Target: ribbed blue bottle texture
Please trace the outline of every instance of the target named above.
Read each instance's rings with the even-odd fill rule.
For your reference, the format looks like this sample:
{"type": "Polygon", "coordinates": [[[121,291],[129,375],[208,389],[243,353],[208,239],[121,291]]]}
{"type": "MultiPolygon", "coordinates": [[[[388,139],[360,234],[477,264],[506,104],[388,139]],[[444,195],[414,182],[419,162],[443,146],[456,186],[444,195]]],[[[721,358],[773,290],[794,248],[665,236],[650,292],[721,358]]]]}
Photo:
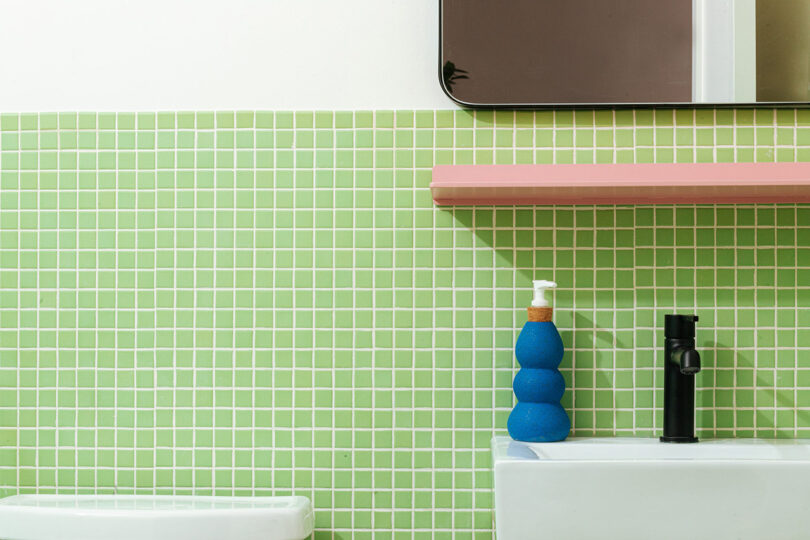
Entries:
{"type": "Polygon", "coordinates": [[[564,355],[564,345],[556,327],[552,321],[527,321],[520,332],[515,349],[515,355],[521,367],[514,380],[513,387],[517,402],[508,419],[507,428],[511,437],[516,440],[528,442],[545,442],[562,441],[568,436],[571,425],[567,414],[560,402],[565,389],[564,379],[558,369],[564,355]]]}

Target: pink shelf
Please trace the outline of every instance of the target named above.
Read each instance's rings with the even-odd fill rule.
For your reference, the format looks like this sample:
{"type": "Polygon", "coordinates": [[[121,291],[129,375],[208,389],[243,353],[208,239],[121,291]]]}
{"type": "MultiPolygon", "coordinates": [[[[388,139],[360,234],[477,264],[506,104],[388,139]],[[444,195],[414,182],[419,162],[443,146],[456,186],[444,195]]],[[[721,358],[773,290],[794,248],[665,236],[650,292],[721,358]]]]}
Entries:
{"type": "Polygon", "coordinates": [[[700,164],[611,164],[551,165],[441,165],[434,167],[430,189],[437,205],[523,205],[546,204],[599,204],[780,203],[810,202],[810,163],[704,163],[700,164]]]}

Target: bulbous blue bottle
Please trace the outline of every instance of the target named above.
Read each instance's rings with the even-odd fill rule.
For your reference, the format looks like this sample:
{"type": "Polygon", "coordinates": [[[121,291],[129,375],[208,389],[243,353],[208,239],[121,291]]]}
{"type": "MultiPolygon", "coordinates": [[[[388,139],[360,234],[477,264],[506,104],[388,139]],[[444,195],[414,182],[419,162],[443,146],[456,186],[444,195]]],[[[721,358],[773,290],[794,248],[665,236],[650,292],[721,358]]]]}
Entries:
{"type": "Polygon", "coordinates": [[[554,282],[538,280],[533,282],[535,294],[532,306],[528,308],[528,319],[518,337],[515,348],[515,355],[521,367],[514,380],[513,387],[518,402],[508,417],[507,428],[510,435],[515,440],[529,442],[551,442],[564,440],[569,434],[571,425],[567,414],[560,402],[565,389],[564,379],[558,369],[564,354],[564,346],[558,331],[551,319],[553,311],[544,297],[544,289],[556,287],[554,282]]]}

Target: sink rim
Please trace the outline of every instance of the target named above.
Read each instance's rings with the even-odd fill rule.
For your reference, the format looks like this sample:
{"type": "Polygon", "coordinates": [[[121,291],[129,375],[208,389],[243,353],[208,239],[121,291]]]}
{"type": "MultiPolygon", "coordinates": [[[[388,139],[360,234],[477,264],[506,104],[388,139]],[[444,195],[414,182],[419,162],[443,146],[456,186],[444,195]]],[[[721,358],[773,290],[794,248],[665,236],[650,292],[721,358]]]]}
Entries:
{"type": "Polygon", "coordinates": [[[494,436],[491,443],[493,464],[516,462],[532,462],[549,464],[566,463],[596,463],[609,464],[632,463],[747,463],[785,463],[810,462],[810,439],[703,439],[697,444],[661,443],[657,438],[643,437],[570,437],[563,442],[543,443],[530,443],[515,441],[507,436],[494,436]]]}

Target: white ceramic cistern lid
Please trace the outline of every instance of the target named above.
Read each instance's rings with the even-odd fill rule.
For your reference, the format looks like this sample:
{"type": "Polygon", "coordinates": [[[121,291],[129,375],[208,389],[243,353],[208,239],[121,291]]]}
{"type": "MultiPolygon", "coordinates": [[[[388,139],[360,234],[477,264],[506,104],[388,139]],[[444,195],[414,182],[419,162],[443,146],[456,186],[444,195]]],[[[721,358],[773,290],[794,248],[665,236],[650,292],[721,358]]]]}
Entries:
{"type": "Polygon", "coordinates": [[[0,499],[0,538],[7,540],[293,540],[303,540],[311,535],[314,522],[312,505],[306,497],[257,497],[105,496],[24,495],[0,499]]]}

